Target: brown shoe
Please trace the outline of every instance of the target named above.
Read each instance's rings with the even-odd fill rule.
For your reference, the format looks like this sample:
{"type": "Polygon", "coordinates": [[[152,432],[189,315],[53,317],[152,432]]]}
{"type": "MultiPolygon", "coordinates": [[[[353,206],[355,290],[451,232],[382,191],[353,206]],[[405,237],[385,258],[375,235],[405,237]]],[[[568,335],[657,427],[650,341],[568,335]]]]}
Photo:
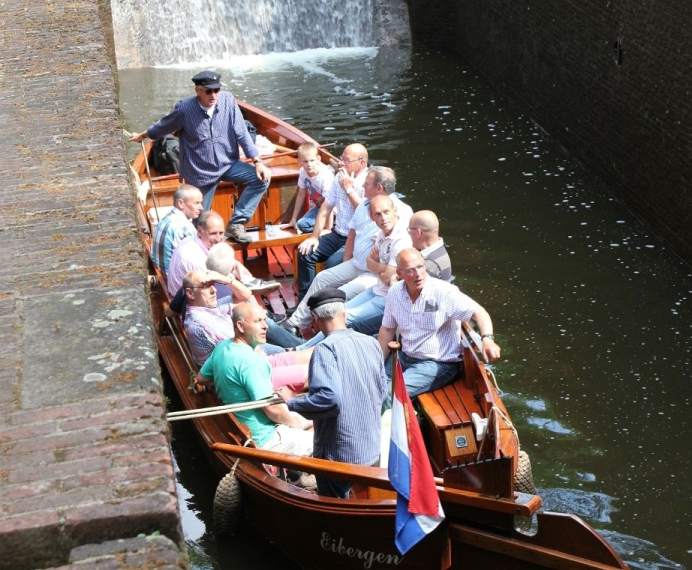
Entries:
{"type": "Polygon", "coordinates": [[[225,233],[225,237],[233,241],[240,243],[250,243],[252,240],[249,234],[247,233],[243,224],[231,224],[229,223],[226,228],[225,233]]]}

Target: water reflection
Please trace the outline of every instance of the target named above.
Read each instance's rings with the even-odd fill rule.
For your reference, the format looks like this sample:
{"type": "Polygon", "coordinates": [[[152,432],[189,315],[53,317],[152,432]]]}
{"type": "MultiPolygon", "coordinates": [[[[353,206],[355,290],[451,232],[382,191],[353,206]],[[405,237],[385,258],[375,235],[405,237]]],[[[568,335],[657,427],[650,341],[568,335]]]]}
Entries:
{"type": "MultiPolygon", "coordinates": [[[[237,95],[290,120],[321,142],[342,145],[357,140],[367,144],[373,163],[395,167],[399,189],[415,209],[430,207],[439,214],[459,285],[491,311],[504,359],[495,369],[524,448],[531,454],[537,485],[571,497],[574,488],[600,506],[604,497],[617,497],[617,509],[604,507],[611,522],[601,522],[599,510],[587,510],[586,517],[599,528],[652,542],[642,567],[656,568],[657,560],[689,563],[692,491],[689,410],[692,386],[689,381],[692,278],[689,267],[676,258],[643,224],[532,121],[481,82],[468,68],[442,57],[402,51],[352,51],[347,57],[304,54],[251,69],[224,68],[224,80],[237,95]]],[[[128,130],[140,130],[169,109],[175,100],[191,93],[190,69],[123,70],[120,77],[122,110],[128,130]]],[[[555,501],[569,511],[572,502],[555,501]]]]}

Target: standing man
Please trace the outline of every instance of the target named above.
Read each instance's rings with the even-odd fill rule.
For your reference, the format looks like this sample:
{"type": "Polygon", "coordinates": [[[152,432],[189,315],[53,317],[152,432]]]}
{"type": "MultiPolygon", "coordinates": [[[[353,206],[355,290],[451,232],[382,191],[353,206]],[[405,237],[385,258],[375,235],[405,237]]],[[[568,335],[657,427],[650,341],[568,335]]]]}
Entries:
{"type": "Polygon", "coordinates": [[[366,148],[360,144],[351,144],[344,149],[339,163],[340,167],[332,185],[325,195],[316,218],[312,236],[303,241],[298,247],[299,254],[298,263],[298,278],[299,298],[303,299],[316,273],[316,264],[325,261],[344,247],[349,229],[349,223],[357,207],[363,199],[363,186],[367,172],[368,154],[366,148]],[[334,224],[331,232],[321,235],[326,223],[335,207],[336,209],[334,224]]]}
{"type": "Polygon", "coordinates": [[[428,276],[425,267],[425,262],[420,252],[412,248],[403,250],[397,258],[397,274],[401,280],[393,285],[387,294],[379,339],[385,358],[389,353],[388,343],[394,339],[397,327],[401,336],[401,349],[399,356],[408,393],[411,397],[441,387],[452,381],[458,376],[461,350],[461,340],[458,321],[475,320],[481,334],[483,356],[490,363],[500,358],[500,348],[494,341],[492,320],[486,310],[456,287],[448,283],[428,276]]]}
{"type": "Polygon", "coordinates": [[[271,172],[260,160],[258,151],[247,129],[243,116],[233,95],[221,89],[220,74],[206,69],[192,78],[195,88],[195,96],[178,101],[173,111],[152,125],[146,131],[132,135],[130,141],[139,142],[147,137],[156,140],[174,132],[180,137],[180,176],[186,182],[199,188],[204,197],[204,210],[210,209],[215,191],[221,180],[227,180],[244,186],[226,230],[226,236],[234,241],[245,243],[251,241],[244,226],[254,213],[269,183],[271,172]],[[243,149],[246,157],[252,160],[254,167],[240,160],[239,147],[243,149]]]}
{"type": "Polygon", "coordinates": [[[155,229],[151,252],[152,261],[164,274],[168,273],[169,265],[174,251],[183,240],[196,234],[195,228],[192,221],[198,218],[202,210],[202,194],[197,188],[188,184],[182,184],[173,195],[173,208],[157,225],[155,229]]]}
{"type": "MultiPolygon", "coordinates": [[[[289,410],[314,420],[314,436],[313,457],[365,465],[375,465],[379,463],[380,445],[380,415],[387,388],[387,381],[381,350],[375,339],[346,328],[345,295],[342,291],[332,288],[325,288],[311,297],[309,305],[317,326],[327,338],[313,351],[309,368],[309,392],[287,401],[289,410]]],[[[351,483],[317,475],[318,493],[322,495],[345,498],[349,495],[351,483]]],[[[280,389],[278,394],[283,394],[285,389],[280,389]]]]}

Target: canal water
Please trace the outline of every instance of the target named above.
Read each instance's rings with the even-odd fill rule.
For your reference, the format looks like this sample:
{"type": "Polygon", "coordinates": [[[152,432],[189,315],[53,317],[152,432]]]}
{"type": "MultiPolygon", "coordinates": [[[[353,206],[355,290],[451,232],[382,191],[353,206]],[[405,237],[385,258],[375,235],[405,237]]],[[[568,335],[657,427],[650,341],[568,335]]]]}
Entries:
{"type": "MultiPolygon", "coordinates": [[[[587,171],[502,93],[495,92],[464,64],[436,53],[384,49],[324,50],[237,58],[182,67],[120,71],[121,106],[127,130],[141,131],[182,97],[192,93],[190,75],[208,65],[216,67],[233,93],[295,124],[322,143],[336,143],[335,152],[354,140],[368,146],[372,163],[392,166],[398,175],[398,188],[415,209],[430,208],[438,213],[460,287],[490,310],[504,357],[495,370],[524,448],[531,454],[536,482],[548,509],[576,513],[602,532],[634,569],[692,568],[692,504],[690,398],[692,269],[677,258],[594,174],[587,171]]],[[[210,531],[212,479],[190,429],[180,425],[173,431],[185,532],[194,568],[261,568],[275,563],[291,569],[289,562],[254,535],[219,544],[210,531]]]]}

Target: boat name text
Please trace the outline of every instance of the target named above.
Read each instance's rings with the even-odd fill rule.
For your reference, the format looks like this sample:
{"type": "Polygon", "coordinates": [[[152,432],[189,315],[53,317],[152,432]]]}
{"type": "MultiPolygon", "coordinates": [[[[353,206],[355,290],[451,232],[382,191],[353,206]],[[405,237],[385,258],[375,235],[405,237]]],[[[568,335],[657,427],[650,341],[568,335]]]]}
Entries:
{"type": "Polygon", "coordinates": [[[398,566],[401,560],[399,556],[395,554],[365,550],[351,546],[345,546],[343,537],[334,538],[326,532],[322,532],[320,543],[321,548],[327,552],[332,552],[338,555],[361,560],[365,569],[370,569],[374,562],[381,564],[398,566]]]}

